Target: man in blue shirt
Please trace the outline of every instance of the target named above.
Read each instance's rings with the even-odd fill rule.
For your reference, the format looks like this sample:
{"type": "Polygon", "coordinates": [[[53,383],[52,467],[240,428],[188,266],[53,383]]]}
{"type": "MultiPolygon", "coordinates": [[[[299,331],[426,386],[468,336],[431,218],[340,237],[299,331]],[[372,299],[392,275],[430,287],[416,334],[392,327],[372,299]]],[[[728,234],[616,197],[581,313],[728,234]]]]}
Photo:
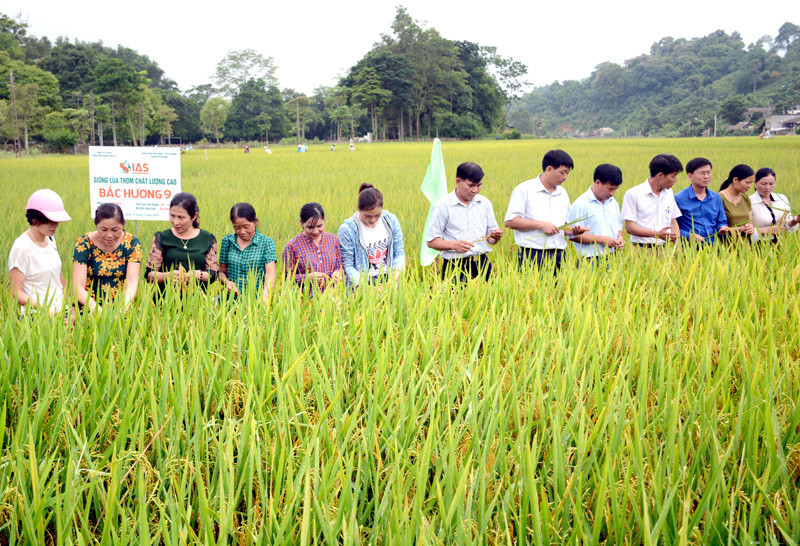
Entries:
{"type": "Polygon", "coordinates": [[[569,218],[571,222],[584,218],[581,223],[588,231],[570,238],[581,256],[588,259],[596,258],[604,254],[610,254],[623,248],[624,244],[622,233],[622,218],[618,202],[613,197],[623,181],[622,172],[618,167],[610,164],[601,164],[595,169],[593,178],[594,182],[588,190],[576,199],[571,208],[569,218]]]}
{"type": "Polygon", "coordinates": [[[701,243],[710,243],[714,241],[717,234],[727,232],[729,228],[723,204],[719,194],[709,189],[712,178],[712,163],[706,158],[698,157],[689,161],[686,166],[686,172],[690,181],[690,186],[682,190],[675,195],[675,200],[682,214],[677,220],[682,238],[701,243]]]}

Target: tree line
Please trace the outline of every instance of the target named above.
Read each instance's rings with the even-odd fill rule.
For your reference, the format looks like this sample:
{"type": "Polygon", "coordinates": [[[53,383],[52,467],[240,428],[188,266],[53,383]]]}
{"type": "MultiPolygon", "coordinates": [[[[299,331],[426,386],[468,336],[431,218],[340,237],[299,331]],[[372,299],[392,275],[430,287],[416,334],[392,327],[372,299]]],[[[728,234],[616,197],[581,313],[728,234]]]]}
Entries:
{"type": "MultiPolygon", "coordinates": [[[[786,21],[775,36],[764,36],[746,47],[738,31],[730,34],[720,30],[703,37],[692,39],[664,38],[652,45],[650,52],[625,61],[623,65],[608,62],[598,65],[589,77],[579,81],[564,81],[537,88],[523,96],[511,112],[511,124],[525,132],[544,136],[560,134],[582,134],[606,126],[626,135],[699,136],[713,130],[715,120],[726,125],[745,121],[748,107],[768,107],[778,114],[800,105],[800,26],[786,21]]],[[[751,120],[757,129],[761,113],[756,113],[751,120]]]]}
{"type": "Polygon", "coordinates": [[[53,43],[47,38],[28,35],[26,23],[0,13],[0,141],[28,151],[32,143],[44,143],[52,149],[67,150],[75,144],[140,145],[161,143],[210,141],[343,140],[371,132],[375,139],[427,138],[432,136],[474,138],[503,128],[510,106],[525,84],[526,65],[497,54],[496,48],[443,38],[435,28],[426,28],[400,5],[390,29],[334,86],[320,86],[309,96],[292,89],[279,89],[274,60],[251,49],[227,52],[208,82],[182,92],[153,59],[122,46],[116,48],[59,37],[53,43]]]}
{"type": "MultiPolygon", "coordinates": [[[[739,34],[717,31],[695,40],[664,38],[652,45],[650,52],[619,64],[602,63],[582,81],[555,82],[525,93],[527,67],[516,60],[498,55],[496,48],[444,38],[435,28],[427,28],[399,5],[390,28],[334,86],[318,86],[311,95],[279,87],[274,60],[253,50],[228,51],[207,83],[181,92],[155,61],[125,46],[115,48],[58,37],[55,42],[27,34],[27,23],[0,13],[0,139],[6,146],[27,151],[34,142],[56,150],[69,150],[76,144],[137,145],[182,142],[268,141],[345,140],[370,132],[378,140],[441,137],[474,138],[496,133],[513,138],[521,131],[539,136],[584,135],[604,126],[626,135],[694,136],[708,133],[716,123],[733,124],[748,118],[747,107],[769,107],[779,113],[800,104],[800,27],[787,21],[774,37],[765,36],[746,47],[739,34]]],[[[757,126],[761,112],[749,118],[757,126]]]]}

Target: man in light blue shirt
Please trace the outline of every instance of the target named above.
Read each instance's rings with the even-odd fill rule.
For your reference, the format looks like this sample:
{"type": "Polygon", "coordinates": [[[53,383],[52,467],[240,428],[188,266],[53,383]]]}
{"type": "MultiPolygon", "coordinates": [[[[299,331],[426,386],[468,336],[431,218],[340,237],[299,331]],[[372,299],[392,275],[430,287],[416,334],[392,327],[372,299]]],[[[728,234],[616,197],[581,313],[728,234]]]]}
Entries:
{"type": "Polygon", "coordinates": [[[569,219],[570,223],[583,218],[580,223],[589,230],[569,239],[575,244],[577,252],[584,258],[594,259],[602,255],[609,255],[623,248],[624,244],[622,233],[622,218],[619,204],[613,197],[623,181],[621,169],[611,164],[600,164],[594,171],[594,183],[585,193],[578,197],[571,206],[569,219]]]}
{"type": "Polygon", "coordinates": [[[722,200],[719,194],[709,189],[712,178],[712,163],[706,158],[698,157],[689,161],[686,166],[686,171],[691,185],[675,194],[675,200],[682,214],[677,220],[681,237],[696,242],[706,244],[714,242],[717,234],[729,231],[727,218],[722,200]]]}

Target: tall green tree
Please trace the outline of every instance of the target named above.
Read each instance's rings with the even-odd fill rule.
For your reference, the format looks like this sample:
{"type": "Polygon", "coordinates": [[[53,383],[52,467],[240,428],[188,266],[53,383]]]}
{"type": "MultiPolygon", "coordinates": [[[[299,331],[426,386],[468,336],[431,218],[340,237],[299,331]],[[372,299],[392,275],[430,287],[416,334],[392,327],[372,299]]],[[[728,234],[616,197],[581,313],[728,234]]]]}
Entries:
{"type": "Polygon", "coordinates": [[[28,65],[19,60],[12,60],[6,52],[0,50],[0,83],[0,99],[8,99],[11,110],[11,122],[13,131],[21,141],[25,151],[29,152],[31,138],[39,134],[46,115],[52,111],[61,109],[61,98],[59,94],[58,81],[52,74],[32,65],[28,65]]]}
{"type": "Polygon", "coordinates": [[[203,105],[200,114],[202,124],[204,132],[214,136],[218,145],[228,114],[230,107],[230,103],[222,97],[212,97],[203,105]]]}
{"type": "Polygon", "coordinates": [[[110,120],[114,146],[118,146],[118,134],[116,121],[121,110],[125,115],[131,129],[131,139],[134,146],[137,142],[136,133],[132,126],[132,121],[130,117],[132,108],[141,100],[142,87],[145,83],[145,78],[130,65],[119,59],[106,59],[98,64],[94,72],[94,78],[93,91],[107,101],[110,107],[110,120]]]}
{"type": "Polygon", "coordinates": [[[370,112],[370,116],[373,136],[378,139],[378,118],[382,113],[383,109],[390,100],[392,95],[391,91],[381,88],[382,81],[373,67],[367,66],[357,73],[354,77],[355,84],[352,91],[353,99],[359,104],[370,112]]]}
{"type": "Polygon", "coordinates": [[[93,89],[95,70],[101,59],[97,51],[83,44],[75,44],[65,41],[57,42],[42,61],[41,66],[44,70],[51,72],[58,80],[64,106],[78,108],[81,103],[81,96],[93,89]]]}
{"type": "Polygon", "coordinates": [[[284,90],[283,95],[286,100],[285,107],[287,114],[294,119],[294,128],[298,144],[306,139],[305,133],[313,115],[311,105],[315,102],[309,97],[298,93],[293,90],[284,90]]]}
{"type": "Polygon", "coordinates": [[[18,19],[10,17],[0,12],[0,51],[4,51],[8,54],[10,59],[24,59],[24,49],[26,46],[28,25],[18,19]]]}
{"type": "Polygon", "coordinates": [[[182,142],[195,142],[200,140],[203,136],[200,115],[202,104],[175,91],[167,92],[163,101],[175,111],[177,118],[172,124],[172,135],[180,138],[182,142]]]}
{"type": "Polygon", "coordinates": [[[505,106],[503,117],[501,123],[501,129],[507,125],[508,114],[511,107],[518,102],[521,97],[523,91],[529,84],[526,78],[528,68],[525,64],[510,57],[504,57],[497,54],[496,49],[487,47],[486,49],[490,64],[497,78],[505,106]]]}
{"type": "Polygon", "coordinates": [[[413,20],[404,7],[399,6],[392,26],[393,36],[382,35],[383,45],[391,51],[405,57],[409,66],[415,67],[411,80],[410,101],[417,137],[421,136],[422,128],[421,120],[424,113],[428,120],[428,133],[430,134],[430,120],[448,110],[451,96],[469,92],[466,82],[467,76],[458,57],[458,48],[451,42],[443,38],[435,28],[423,29],[417,21],[413,20]]]}
{"type": "Polygon", "coordinates": [[[267,57],[252,49],[229,51],[224,58],[218,63],[213,79],[216,86],[220,93],[229,98],[233,98],[248,80],[263,80],[265,88],[277,84],[275,74],[276,68],[272,57],[267,57]]]}
{"type": "Polygon", "coordinates": [[[266,110],[266,91],[264,81],[260,79],[256,80],[251,78],[242,84],[233,97],[225,126],[225,133],[228,138],[239,140],[256,140],[262,132],[257,117],[266,110]]]}

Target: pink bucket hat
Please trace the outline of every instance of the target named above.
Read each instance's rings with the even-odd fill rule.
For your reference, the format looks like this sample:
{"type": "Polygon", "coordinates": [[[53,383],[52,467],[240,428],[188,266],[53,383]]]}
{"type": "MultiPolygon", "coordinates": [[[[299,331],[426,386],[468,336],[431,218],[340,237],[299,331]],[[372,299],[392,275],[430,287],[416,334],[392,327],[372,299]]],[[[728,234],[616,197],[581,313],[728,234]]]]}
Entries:
{"type": "Polygon", "coordinates": [[[30,197],[27,203],[26,209],[32,209],[40,212],[51,221],[56,222],[62,222],[71,220],[71,218],[67,213],[64,208],[63,202],[59,195],[53,191],[48,189],[40,189],[33,193],[30,197]]]}

